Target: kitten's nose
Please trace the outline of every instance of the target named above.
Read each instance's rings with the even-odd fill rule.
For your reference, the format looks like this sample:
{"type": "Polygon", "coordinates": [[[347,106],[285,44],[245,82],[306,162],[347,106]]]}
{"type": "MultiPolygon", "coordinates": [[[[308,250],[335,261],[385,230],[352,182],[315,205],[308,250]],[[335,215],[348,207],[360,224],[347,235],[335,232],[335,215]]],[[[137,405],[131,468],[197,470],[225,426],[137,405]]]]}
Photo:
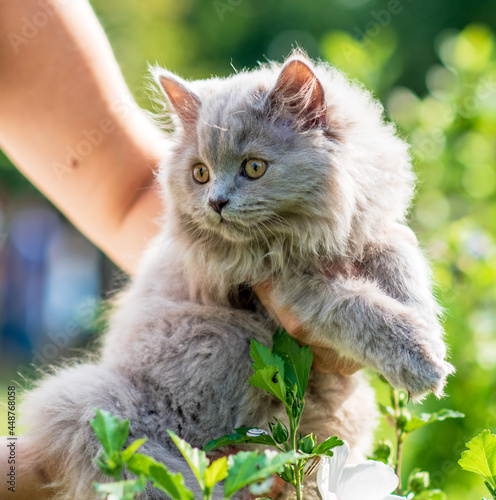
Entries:
{"type": "Polygon", "coordinates": [[[221,196],[220,198],[214,199],[210,198],[208,201],[209,205],[220,215],[221,215],[222,210],[227,204],[229,200],[221,196]]]}

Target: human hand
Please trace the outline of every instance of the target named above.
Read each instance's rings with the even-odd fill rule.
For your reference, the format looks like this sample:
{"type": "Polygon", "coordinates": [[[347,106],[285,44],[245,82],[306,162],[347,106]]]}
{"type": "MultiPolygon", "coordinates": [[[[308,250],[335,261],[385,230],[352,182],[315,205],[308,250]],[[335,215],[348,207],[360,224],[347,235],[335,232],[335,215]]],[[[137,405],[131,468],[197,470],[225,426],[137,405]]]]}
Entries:
{"type": "Polygon", "coordinates": [[[272,297],[272,286],[270,282],[264,282],[263,284],[255,286],[254,290],[260,300],[272,317],[277,318],[281,324],[289,334],[296,338],[301,345],[308,345],[311,349],[314,356],[313,365],[313,369],[320,372],[332,372],[347,376],[353,375],[357,371],[364,367],[355,361],[341,355],[332,348],[325,347],[311,340],[311,333],[304,329],[298,319],[291,311],[289,307],[276,307],[272,297]]]}

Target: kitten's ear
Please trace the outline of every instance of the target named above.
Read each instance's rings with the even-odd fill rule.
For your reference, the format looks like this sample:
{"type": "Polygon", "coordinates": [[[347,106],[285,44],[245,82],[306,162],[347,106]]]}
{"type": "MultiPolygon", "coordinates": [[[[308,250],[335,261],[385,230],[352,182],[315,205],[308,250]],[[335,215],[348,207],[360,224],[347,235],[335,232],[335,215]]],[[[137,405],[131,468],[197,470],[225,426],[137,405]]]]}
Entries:
{"type": "Polygon", "coordinates": [[[184,80],[170,72],[160,68],[156,68],[152,70],[154,78],[164,92],[171,104],[174,110],[184,126],[188,128],[195,125],[198,118],[200,106],[200,99],[194,91],[190,89],[188,83],[184,80]]]}
{"type": "Polygon", "coordinates": [[[326,111],[324,90],[320,82],[308,64],[299,59],[291,59],[284,64],[281,70],[277,81],[269,96],[270,101],[276,113],[288,114],[299,123],[306,130],[316,128],[325,128],[326,124],[326,111]]]}

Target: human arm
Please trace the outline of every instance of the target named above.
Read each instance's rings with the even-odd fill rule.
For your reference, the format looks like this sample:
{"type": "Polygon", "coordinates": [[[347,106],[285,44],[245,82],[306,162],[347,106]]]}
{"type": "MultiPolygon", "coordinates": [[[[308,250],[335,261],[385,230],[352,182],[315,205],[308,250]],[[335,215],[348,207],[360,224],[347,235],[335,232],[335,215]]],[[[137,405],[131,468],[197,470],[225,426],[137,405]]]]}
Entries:
{"type": "MultiPolygon", "coordinates": [[[[156,128],[134,102],[129,93],[105,36],[88,3],[82,0],[68,2],[28,0],[18,1],[0,0],[0,146],[26,177],[34,183],[83,232],[125,270],[132,273],[144,247],[157,230],[156,220],[161,212],[162,203],[154,183],[153,169],[161,155],[161,139],[156,128]],[[31,37],[24,36],[26,23],[44,24],[31,37]]],[[[23,467],[25,454],[29,451],[29,442],[19,435],[16,452],[16,490],[14,494],[8,491],[6,481],[0,489],[0,498],[31,499],[51,498],[50,492],[42,487],[43,479],[36,471],[23,467]]],[[[10,469],[5,438],[0,438],[0,469],[3,478],[10,469]]]]}
{"type": "Polygon", "coordinates": [[[34,184],[85,234],[127,272],[133,272],[144,247],[157,230],[157,219],[162,210],[162,203],[154,182],[153,169],[161,156],[162,139],[160,132],[133,100],[125,83],[104,33],[87,1],[27,0],[20,2],[0,0],[0,146],[26,177],[34,184]],[[30,22],[34,29],[30,32],[25,29],[30,22]]]}

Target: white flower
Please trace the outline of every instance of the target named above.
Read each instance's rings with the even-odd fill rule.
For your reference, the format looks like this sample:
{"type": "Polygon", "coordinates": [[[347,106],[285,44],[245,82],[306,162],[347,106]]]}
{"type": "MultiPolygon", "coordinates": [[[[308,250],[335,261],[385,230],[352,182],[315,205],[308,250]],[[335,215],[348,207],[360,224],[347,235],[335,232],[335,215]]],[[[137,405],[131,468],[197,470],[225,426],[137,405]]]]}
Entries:
{"type": "Polygon", "coordinates": [[[317,484],[323,500],[405,500],[405,497],[390,494],[397,486],[399,481],[393,469],[384,463],[370,460],[356,465],[345,465],[350,453],[350,446],[345,442],[343,446],[333,449],[334,457],[325,457],[317,474],[317,484]]]}

